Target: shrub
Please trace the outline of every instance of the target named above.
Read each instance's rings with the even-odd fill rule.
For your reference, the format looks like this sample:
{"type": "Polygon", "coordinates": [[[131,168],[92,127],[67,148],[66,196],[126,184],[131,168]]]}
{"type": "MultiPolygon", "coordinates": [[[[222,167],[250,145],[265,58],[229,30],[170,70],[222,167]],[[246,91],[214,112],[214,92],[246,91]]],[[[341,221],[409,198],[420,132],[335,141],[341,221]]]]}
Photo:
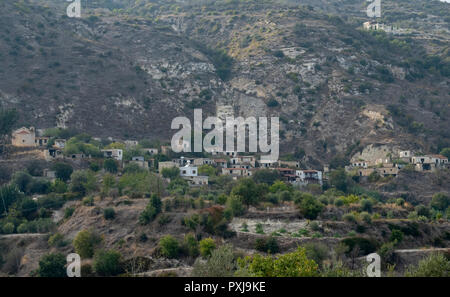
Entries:
{"type": "Polygon", "coordinates": [[[211,255],[212,251],[215,250],[216,246],[215,241],[211,238],[206,238],[202,240],[201,240],[199,244],[200,248],[200,254],[205,258],[211,255]]]}
{"type": "Polygon", "coordinates": [[[66,259],[64,255],[60,253],[50,253],[52,254],[47,254],[42,257],[39,262],[39,266],[37,270],[37,274],[41,277],[66,277],[67,273],[65,267],[66,263],[66,259]]]}
{"type": "Polygon", "coordinates": [[[173,167],[171,168],[163,168],[161,172],[164,178],[168,178],[173,179],[180,176],[180,169],[177,167],[173,167]]]}
{"type": "Polygon", "coordinates": [[[115,218],[115,210],[112,208],[106,208],[105,210],[104,208],[103,215],[106,220],[111,220],[115,218]]]}
{"type": "Polygon", "coordinates": [[[449,196],[444,193],[437,193],[433,195],[430,205],[430,207],[437,210],[444,211],[450,206],[450,196],[449,196]]]}
{"type": "Polygon", "coordinates": [[[212,251],[211,255],[206,262],[203,262],[199,259],[195,262],[193,270],[193,277],[233,277],[236,269],[235,257],[233,251],[232,245],[223,245],[216,249],[212,251]]]}
{"type": "Polygon", "coordinates": [[[83,230],[78,233],[73,242],[73,245],[75,249],[76,253],[78,253],[79,254],[81,258],[90,258],[94,255],[94,251],[96,247],[97,246],[102,242],[102,238],[98,235],[88,230],[83,230]]]}
{"type": "Polygon", "coordinates": [[[363,222],[367,223],[365,224],[370,224],[372,223],[372,219],[370,214],[367,212],[362,212],[360,215],[361,218],[363,222]]]}
{"type": "Polygon", "coordinates": [[[308,258],[313,260],[320,266],[322,266],[323,261],[328,258],[329,254],[329,250],[327,246],[323,244],[319,243],[309,243],[304,246],[304,247],[306,251],[306,254],[308,258]]]}
{"type": "Polygon", "coordinates": [[[161,254],[166,257],[169,258],[174,258],[178,257],[179,253],[179,244],[177,240],[172,236],[171,235],[167,235],[160,239],[159,244],[159,245],[161,249],[161,254]]]}
{"type": "Polygon", "coordinates": [[[403,235],[404,235],[402,231],[397,229],[393,229],[390,236],[390,241],[391,241],[397,244],[401,242],[403,239],[403,235]]]}
{"type": "Polygon", "coordinates": [[[186,234],[184,240],[183,245],[183,249],[187,252],[185,253],[191,257],[197,257],[199,253],[199,243],[193,234],[186,234]]]}
{"type": "Polygon", "coordinates": [[[154,194],[153,194],[150,200],[145,209],[141,214],[139,218],[139,222],[142,224],[148,224],[153,221],[156,217],[162,210],[162,203],[159,197],[154,194]]]}
{"type": "Polygon", "coordinates": [[[343,220],[351,223],[355,223],[356,222],[356,218],[354,214],[352,213],[348,213],[343,216],[343,220]]]}
{"type": "Polygon", "coordinates": [[[307,277],[318,276],[319,272],[317,263],[314,260],[308,259],[305,248],[298,247],[297,251],[279,256],[277,259],[272,256],[264,257],[260,255],[256,255],[252,257],[247,257],[243,259],[239,259],[238,263],[240,267],[240,271],[245,272],[250,276],[263,277],[307,277]]]}
{"type": "Polygon", "coordinates": [[[258,238],[255,242],[255,249],[259,251],[268,253],[273,254],[278,253],[279,251],[279,246],[277,240],[272,236],[268,237],[270,238],[258,238]]]}
{"type": "Polygon", "coordinates": [[[361,210],[364,211],[371,213],[373,208],[373,202],[369,199],[363,199],[361,202],[361,210]]]}
{"type": "Polygon", "coordinates": [[[238,216],[243,214],[245,209],[244,208],[242,201],[242,199],[238,196],[234,195],[230,195],[227,200],[226,204],[227,210],[228,208],[231,212],[232,216],[238,216]]]}
{"type": "Polygon", "coordinates": [[[2,230],[4,234],[12,234],[14,231],[15,227],[13,223],[9,222],[7,223],[3,226],[2,230]]]}
{"type": "Polygon", "coordinates": [[[65,209],[64,210],[64,218],[66,219],[70,218],[73,214],[75,210],[75,207],[71,206],[73,207],[68,207],[65,209]]]}
{"type": "Polygon", "coordinates": [[[450,277],[450,262],[443,254],[439,253],[437,254],[433,254],[420,261],[417,267],[409,267],[408,271],[405,274],[405,276],[412,277],[450,277]]]}
{"type": "Polygon", "coordinates": [[[59,233],[54,233],[48,240],[48,244],[53,247],[61,247],[65,245],[66,244],[64,240],[64,236],[63,235],[59,233]]]}
{"type": "Polygon", "coordinates": [[[91,196],[83,198],[82,203],[85,206],[93,206],[94,204],[94,198],[91,196]]]}
{"type": "Polygon", "coordinates": [[[96,251],[94,259],[93,266],[96,273],[101,276],[114,276],[119,274],[122,272],[121,261],[121,255],[119,252],[112,250],[107,251],[101,250],[97,252],[96,251]]]}
{"type": "Polygon", "coordinates": [[[356,248],[358,248],[360,252],[359,256],[360,255],[366,255],[376,251],[377,249],[377,243],[373,240],[360,237],[348,237],[350,238],[346,238],[342,241],[348,248],[346,253],[349,254],[356,248]]]}

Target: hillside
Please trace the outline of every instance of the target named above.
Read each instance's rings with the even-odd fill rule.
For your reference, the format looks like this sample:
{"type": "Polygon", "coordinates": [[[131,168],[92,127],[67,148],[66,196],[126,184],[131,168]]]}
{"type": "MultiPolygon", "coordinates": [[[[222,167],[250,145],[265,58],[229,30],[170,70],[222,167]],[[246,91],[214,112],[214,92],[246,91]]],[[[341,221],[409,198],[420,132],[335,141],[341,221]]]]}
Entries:
{"type": "MultiPolygon", "coordinates": [[[[155,2],[127,7],[121,0],[105,5],[103,1],[90,2],[81,19],[70,19],[64,16],[65,8],[51,0],[48,7],[41,6],[35,1],[1,1],[1,8],[2,42],[0,46],[0,91],[3,105],[20,107],[22,122],[42,128],[57,126],[74,128],[99,137],[136,138],[158,138],[167,142],[172,134],[169,119],[184,114],[192,117],[192,108],[201,107],[207,114],[214,114],[217,104],[233,104],[236,115],[271,115],[281,117],[281,136],[285,153],[303,149],[310,158],[305,161],[312,166],[329,161],[336,156],[349,157],[359,148],[371,143],[394,143],[406,148],[434,152],[448,146],[448,111],[449,89],[448,34],[443,34],[449,25],[441,25],[441,39],[432,35],[433,42],[423,42],[421,35],[429,34],[425,25],[417,26],[416,33],[403,36],[390,36],[382,33],[374,34],[360,30],[365,14],[343,17],[328,14],[334,10],[321,11],[324,5],[302,2],[298,5],[245,1],[207,1],[202,4],[155,2]]],[[[433,23],[436,6],[449,9],[444,2],[426,6],[427,22],[433,23]]],[[[333,11],[342,16],[343,11],[355,11],[355,5],[349,4],[333,11]]],[[[385,20],[391,20],[397,14],[386,13],[385,20]]],[[[412,14],[420,5],[408,7],[412,14]]]]}

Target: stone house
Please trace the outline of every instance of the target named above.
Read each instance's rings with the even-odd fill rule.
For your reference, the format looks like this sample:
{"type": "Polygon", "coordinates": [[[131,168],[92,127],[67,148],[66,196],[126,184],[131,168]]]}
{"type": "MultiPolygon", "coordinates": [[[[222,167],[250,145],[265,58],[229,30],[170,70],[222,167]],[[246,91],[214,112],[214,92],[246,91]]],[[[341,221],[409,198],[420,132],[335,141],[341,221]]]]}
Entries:
{"type": "Polygon", "coordinates": [[[323,175],[321,171],[313,170],[296,170],[295,174],[299,179],[300,183],[307,184],[313,183],[322,185],[323,183],[323,175]]]}
{"type": "Polygon", "coordinates": [[[149,165],[147,161],[145,161],[145,158],[141,156],[134,156],[136,157],[132,157],[132,160],[128,163],[131,164],[135,164],[139,166],[140,168],[147,169],[149,168],[149,165]]]}
{"type": "Polygon", "coordinates": [[[18,147],[35,147],[36,145],[36,135],[35,128],[33,127],[28,128],[24,127],[21,128],[16,130],[12,132],[12,145],[18,147]]]}
{"type": "Polygon", "coordinates": [[[50,139],[49,137],[35,137],[35,146],[39,147],[43,147],[47,146],[48,143],[50,139]]]}
{"type": "Polygon", "coordinates": [[[63,149],[65,148],[66,140],[64,139],[56,139],[55,138],[53,147],[56,148],[63,149]]]}
{"type": "Polygon", "coordinates": [[[123,158],[123,150],[121,149],[108,149],[106,150],[101,150],[105,158],[112,158],[118,161],[121,161],[123,158]]]}
{"type": "Polygon", "coordinates": [[[160,173],[161,173],[161,172],[164,168],[168,168],[179,167],[178,163],[176,163],[171,161],[167,161],[165,162],[159,162],[158,165],[158,169],[160,173]]]}
{"type": "Polygon", "coordinates": [[[212,159],[206,158],[197,158],[193,160],[192,164],[196,166],[209,165],[214,165],[214,161],[212,159]]]}
{"type": "Polygon", "coordinates": [[[272,168],[276,167],[277,163],[277,161],[273,160],[259,160],[258,163],[260,167],[265,168],[272,168]]]}
{"type": "Polygon", "coordinates": [[[225,159],[214,159],[214,163],[219,167],[223,168],[227,168],[228,166],[228,161],[225,159]]]}
{"type": "Polygon", "coordinates": [[[146,149],[142,149],[142,151],[149,154],[150,155],[157,155],[159,151],[157,150],[159,149],[153,148],[144,148],[146,149]]]}

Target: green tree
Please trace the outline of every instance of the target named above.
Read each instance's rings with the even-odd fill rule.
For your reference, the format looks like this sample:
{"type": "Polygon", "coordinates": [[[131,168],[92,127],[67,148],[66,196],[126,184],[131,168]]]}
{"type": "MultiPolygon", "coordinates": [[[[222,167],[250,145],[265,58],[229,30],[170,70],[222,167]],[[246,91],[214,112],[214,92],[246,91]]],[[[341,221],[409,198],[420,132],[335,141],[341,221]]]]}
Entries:
{"type": "Polygon", "coordinates": [[[268,185],[271,185],[276,181],[280,179],[280,175],[279,175],[278,171],[269,169],[264,169],[256,171],[252,177],[255,182],[260,183],[264,183],[268,185]]]}
{"type": "Polygon", "coordinates": [[[180,169],[177,167],[173,167],[171,168],[163,168],[161,171],[161,173],[165,179],[166,178],[174,179],[180,176],[180,169]]]}
{"type": "Polygon", "coordinates": [[[45,255],[40,259],[39,263],[39,267],[36,273],[41,277],[66,277],[67,275],[65,267],[66,263],[66,259],[64,255],[60,253],[51,253],[45,255]]]}
{"type": "Polygon", "coordinates": [[[100,236],[89,230],[83,230],[78,233],[73,242],[73,246],[74,246],[76,253],[77,253],[83,258],[91,258],[94,254],[95,248],[102,242],[102,238],[100,236]]]}
{"type": "Polygon", "coordinates": [[[324,205],[320,202],[314,197],[310,195],[306,195],[301,201],[299,205],[300,211],[303,216],[308,219],[316,219],[318,215],[323,211],[324,205]]]}
{"type": "Polygon", "coordinates": [[[25,193],[27,192],[27,189],[33,178],[32,179],[31,175],[24,171],[19,171],[15,173],[14,174],[11,182],[18,187],[19,190],[25,193]]]}
{"type": "Polygon", "coordinates": [[[211,255],[206,262],[203,262],[199,259],[195,262],[193,270],[193,276],[198,277],[232,277],[236,269],[236,263],[234,254],[233,249],[231,245],[227,244],[228,245],[223,245],[212,251],[211,255]]]}
{"type": "Polygon", "coordinates": [[[1,108],[0,111],[0,141],[4,141],[4,137],[9,134],[10,134],[19,117],[16,109],[5,109],[1,108]]]}
{"type": "Polygon", "coordinates": [[[100,250],[95,253],[93,267],[96,273],[101,276],[115,276],[123,272],[121,265],[121,254],[117,251],[111,250],[107,251],[103,250],[100,250]]]}
{"type": "Polygon", "coordinates": [[[174,258],[178,257],[179,253],[179,249],[180,249],[178,241],[172,236],[171,235],[167,235],[160,239],[159,244],[159,245],[161,249],[161,254],[166,257],[169,258],[174,258]]]}
{"type": "Polygon", "coordinates": [[[56,177],[61,180],[64,181],[68,181],[70,178],[73,172],[73,169],[71,165],[66,163],[55,163],[52,167],[52,168],[55,172],[56,177]]]}
{"type": "Polygon", "coordinates": [[[442,253],[436,253],[431,255],[420,261],[417,267],[409,267],[408,271],[405,274],[405,276],[410,277],[450,277],[450,262],[442,253]]]}
{"type": "Polygon", "coordinates": [[[437,210],[444,211],[450,206],[450,196],[444,193],[437,193],[433,195],[430,205],[432,209],[433,208],[437,210]]]}
{"type": "Polygon", "coordinates": [[[442,155],[448,158],[449,160],[450,158],[450,147],[446,148],[445,148],[439,153],[442,155]]]}
{"type": "Polygon", "coordinates": [[[104,161],[103,168],[108,172],[113,173],[117,173],[118,169],[116,161],[113,159],[107,159],[105,160],[104,161]]]}
{"type": "Polygon", "coordinates": [[[240,180],[236,186],[232,188],[232,195],[235,195],[241,197],[243,203],[248,206],[253,205],[258,203],[258,196],[259,192],[255,182],[252,179],[246,178],[240,180]]]}
{"type": "Polygon", "coordinates": [[[349,178],[343,168],[341,168],[331,172],[330,177],[330,184],[337,189],[344,192],[347,192],[349,185],[349,178]]]}
{"type": "Polygon", "coordinates": [[[10,205],[14,203],[19,200],[22,195],[16,185],[3,185],[5,186],[0,186],[0,215],[3,214],[9,210],[10,205]]]}
{"type": "Polygon", "coordinates": [[[208,177],[216,176],[216,174],[217,170],[212,166],[207,164],[200,166],[198,170],[198,173],[203,176],[210,176],[208,177]]]}
{"type": "Polygon", "coordinates": [[[199,242],[200,250],[200,254],[205,258],[211,255],[212,252],[216,247],[215,241],[211,238],[205,238],[199,242]]]}
{"type": "Polygon", "coordinates": [[[149,223],[153,221],[160,212],[161,214],[162,208],[162,203],[160,198],[155,194],[153,194],[150,199],[150,201],[147,205],[143,212],[141,214],[139,218],[139,222],[144,225],[149,223]]]}

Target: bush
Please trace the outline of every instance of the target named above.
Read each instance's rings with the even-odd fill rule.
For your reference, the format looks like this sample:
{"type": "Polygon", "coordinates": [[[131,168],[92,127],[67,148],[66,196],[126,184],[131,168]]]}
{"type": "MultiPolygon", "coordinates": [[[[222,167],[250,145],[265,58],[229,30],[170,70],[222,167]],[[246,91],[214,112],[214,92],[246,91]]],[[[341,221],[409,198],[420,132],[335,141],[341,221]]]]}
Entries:
{"type": "Polygon", "coordinates": [[[143,212],[141,214],[139,218],[139,222],[144,225],[149,223],[153,221],[156,217],[162,210],[162,203],[159,197],[154,194],[151,198],[150,201],[143,212]]]}
{"type": "Polygon", "coordinates": [[[367,212],[362,212],[360,215],[361,218],[363,222],[367,223],[365,224],[370,224],[372,223],[372,219],[370,214],[367,212]]]}
{"type": "Polygon", "coordinates": [[[75,207],[71,206],[73,207],[68,207],[65,209],[64,210],[64,218],[66,219],[70,218],[73,214],[75,210],[75,207]]]}
{"type": "Polygon", "coordinates": [[[412,277],[450,277],[450,262],[444,255],[439,253],[440,254],[433,254],[420,261],[417,267],[409,267],[408,271],[405,274],[405,276],[412,277]]]}
{"type": "Polygon", "coordinates": [[[64,237],[63,235],[59,233],[54,233],[48,240],[48,242],[49,246],[56,247],[61,247],[65,245],[64,237]]]}
{"type": "Polygon", "coordinates": [[[255,242],[255,249],[259,251],[267,253],[274,254],[279,252],[279,246],[277,241],[276,238],[272,237],[266,238],[258,238],[255,242]]]}
{"type": "Polygon", "coordinates": [[[176,178],[180,176],[180,169],[177,167],[174,167],[170,168],[163,168],[161,172],[164,178],[168,178],[172,179],[176,178]]]}
{"type": "Polygon", "coordinates": [[[184,251],[185,249],[186,254],[190,256],[191,257],[197,257],[199,253],[199,243],[193,234],[187,234],[184,239],[183,246],[184,251]]]}
{"type": "Polygon", "coordinates": [[[272,256],[264,257],[260,255],[256,255],[252,257],[247,257],[244,259],[239,259],[238,263],[240,267],[240,272],[248,275],[246,276],[267,277],[307,277],[318,276],[319,272],[317,263],[314,260],[308,259],[305,248],[298,247],[297,251],[279,256],[277,259],[272,256]]]}
{"type": "Polygon", "coordinates": [[[107,220],[111,220],[115,218],[115,210],[112,208],[106,208],[105,210],[104,208],[103,214],[105,219],[107,220]]]}
{"type": "Polygon", "coordinates": [[[395,243],[396,244],[400,243],[403,239],[403,232],[397,229],[393,229],[390,236],[390,241],[395,243]]]}
{"type": "Polygon", "coordinates": [[[201,240],[199,244],[200,248],[200,254],[205,258],[211,255],[212,252],[216,247],[215,241],[211,238],[206,238],[202,240],[201,240]]]}
{"type": "Polygon", "coordinates": [[[449,196],[444,193],[437,193],[433,195],[430,205],[430,207],[437,210],[444,211],[450,206],[450,196],[449,196]]]}
{"type": "Polygon", "coordinates": [[[375,252],[377,249],[377,243],[373,240],[360,237],[351,237],[343,239],[342,243],[348,247],[346,254],[350,254],[355,248],[358,248],[360,252],[359,254],[360,256],[369,254],[375,252]]]}
{"type": "Polygon", "coordinates": [[[327,246],[323,244],[319,243],[309,243],[304,246],[306,250],[306,254],[308,258],[313,260],[320,266],[322,266],[323,261],[328,258],[329,254],[329,250],[327,246]]]}
{"type": "Polygon", "coordinates": [[[15,227],[13,223],[9,222],[10,223],[6,223],[3,227],[2,230],[4,234],[12,234],[14,231],[15,227]]]}
{"type": "Polygon", "coordinates": [[[73,245],[75,249],[76,253],[78,253],[79,254],[81,258],[91,258],[94,254],[95,248],[102,242],[102,238],[98,235],[91,231],[87,230],[83,230],[78,233],[73,242],[73,245]]]}
{"type": "Polygon", "coordinates": [[[199,259],[195,262],[193,272],[193,277],[233,277],[236,269],[235,257],[233,251],[232,245],[223,245],[211,252],[211,256],[207,260],[205,264],[199,259]]]}
{"type": "Polygon", "coordinates": [[[178,241],[171,235],[167,235],[160,239],[159,244],[159,245],[161,249],[161,254],[166,257],[169,258],[177,258],[179,254],[179,245],[178,241]]]}
{"type": "Polygon", "coordinates": [[[352,213],[348,213],[344,215],[343,216],[343,220],[351,223],[355,223],[356,222],[356,218],[354,214],[352,213]]]}
{"type": "Polygon", "coordinates": [[[101,276],[116,276],[122,272],[121,261],[121,255],[119,252],[112,250],[107,251],[101,250],[97,252],[96,251],[94,259],[93,266],[96,273],[101,276]]]}
{"type": "Polygon", "coordinates": [[[361,211],[365,211],[371,213],[373,208],[373,202],[369,199],[363,199],[361,202],[361,211]]]}
{"type": "Polygon", "coordinates": [[[67,273],[65,267],[66,263],[66,259],[64,255],[60,253],[50,253],[52,254],[47,254],[42,257],[39,262],[39,267],[36,273],[41,277],[66,277],[67,273]]]}
{"type": "Polygon", "coordinates": [[[231,212],[232,216],[239,216],[243,214],[245,210],[243,205],[242,200],[239,196],[231,195],[230,195],[227,200],[226,205],[227,210],[229,209],[231,212]]]}

